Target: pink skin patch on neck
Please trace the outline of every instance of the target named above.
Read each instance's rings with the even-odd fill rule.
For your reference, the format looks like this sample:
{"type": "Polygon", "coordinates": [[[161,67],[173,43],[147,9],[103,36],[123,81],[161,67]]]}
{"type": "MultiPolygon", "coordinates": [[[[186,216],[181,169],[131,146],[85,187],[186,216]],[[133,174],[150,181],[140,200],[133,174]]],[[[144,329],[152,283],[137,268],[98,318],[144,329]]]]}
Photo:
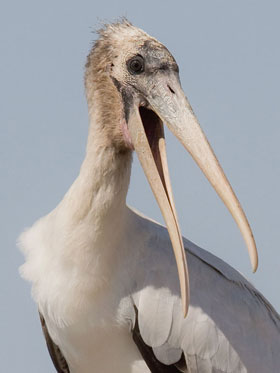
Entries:
{"type": "Polygon", "coordinates": [[[134,150],[134,148],[130,134],[128,130],[128,127],[126,122],[124,118],[121,121],[120,126],[121,124],[121,129],[124,139],[124,140],[126,144],[129,149],[134,150]]]}

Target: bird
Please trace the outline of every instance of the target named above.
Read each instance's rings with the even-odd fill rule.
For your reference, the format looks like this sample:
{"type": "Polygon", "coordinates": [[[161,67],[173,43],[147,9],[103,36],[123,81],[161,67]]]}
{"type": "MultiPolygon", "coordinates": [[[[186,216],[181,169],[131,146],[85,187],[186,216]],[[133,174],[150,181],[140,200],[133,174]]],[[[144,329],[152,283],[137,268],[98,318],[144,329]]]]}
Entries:
{"type": "Polygon", "coordinates": [[[25,261],[20,270],[22,277],[32,283],[32,296],[37,305],[47,346],[57,373],[97,373],[196,372],[202,373],[265,372],[275,373],[280,371],[280,316],[262,294],[237,271],[220,259],[199,247],[181,235],[168,172],[164,132],[164,124],[176,136],[193,158],[228,208],[239,227],[248,248],[253,271],[257,268],[258,260],[255,242],[247,219],[181,87],[178,64],[165,45],[124,19],[102,26],[87,58],[85,69],[85,87],[89,116],[89,130],[85,157],[77,177],[57,207],[24,231],[19,238],[19,245],[25,256],[25,261]],[[137,155],[160,208],[166,227],[154,221],[126,204],[126,197],[129,186],[133,152],[137,155]]]}

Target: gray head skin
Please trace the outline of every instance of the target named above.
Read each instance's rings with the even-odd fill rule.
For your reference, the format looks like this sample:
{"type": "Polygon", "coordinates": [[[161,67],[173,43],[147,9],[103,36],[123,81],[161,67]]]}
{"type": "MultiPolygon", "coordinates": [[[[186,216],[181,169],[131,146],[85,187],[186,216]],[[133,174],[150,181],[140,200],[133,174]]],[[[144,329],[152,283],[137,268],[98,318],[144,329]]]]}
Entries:
{"type": "Polygon", "coordinates": [[[99,123],[102,123],[102,128],[107,143],[122,151],[131,149],[131,145],[123,132],[122,124],[124,120],[128,122],[129,111],[133,104],[137,104],[138,106],[149,107],[146,97],[155,75],[160,79],[166,74],[172,72],[177,75],[177,79],[179,79],[178,73],[179,69],[174,58],[165,46],[141,30],[131,25],[128,21],[124,20],[123,22],[109,25],[98,31],[99,38],[94,45],[87,59],[85,75],[85,85],[89,109],[90,111],[98,109],[100,117],[99,123]],[[142,67],[140,71],[136,72],[132,70],[131,64],[139,63],[142,67]]]}

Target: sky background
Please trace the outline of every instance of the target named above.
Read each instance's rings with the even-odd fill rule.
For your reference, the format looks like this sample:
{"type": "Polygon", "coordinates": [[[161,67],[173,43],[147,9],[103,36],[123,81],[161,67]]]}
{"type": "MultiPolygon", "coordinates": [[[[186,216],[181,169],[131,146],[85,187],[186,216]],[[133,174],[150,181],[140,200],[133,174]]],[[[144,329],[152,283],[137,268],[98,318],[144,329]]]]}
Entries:
{"type": "MultiPolygon", "coordinates": [[[[76,177],[84,155],[88,126],[87,109],[83,84],[84,63],[92,42],[97,37],[91,32],[104,20],[109,22],[126,15],[130,21],[164,43],[173,54],[179,64],[182,86],[203,128],[243,206],[253,229],[259,251],[260,268],[253,276],[245,245],[232,218],[195,164],[176,139],[167,133],[167,141],[170,172],[182,233],[199,245],[220,257],[244,274],[280,312],[280,254],[279,197],[280,171],[279,167],[280,111],[279,97],[280,77],[279,19],[280,9],[279,1],[236,0],[150,1],[71,1],[67,0],[53,1],[11,1],[0,4],[0,108],[1,225],[0,298],[0,363],[2,372],[45,373],[54,372],[43,338],[35,305],[30,296],[30,285],[19,277],[18,268],[23,262],[23,257],[16,246],[16,240],[21,231],[55,207],[76,177]]],[[[136,158],[127,202],[158,221],[163,222],[160,212],[136,158]]]]}

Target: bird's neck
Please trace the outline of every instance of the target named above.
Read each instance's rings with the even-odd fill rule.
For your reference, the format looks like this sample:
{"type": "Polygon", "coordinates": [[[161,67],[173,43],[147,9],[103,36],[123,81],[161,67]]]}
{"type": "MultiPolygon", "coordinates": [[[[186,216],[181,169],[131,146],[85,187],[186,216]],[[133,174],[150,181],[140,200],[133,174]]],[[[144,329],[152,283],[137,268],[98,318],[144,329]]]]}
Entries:
{"type": "Polygon", "coordinates": [[[62,202],[63,219],[67,219],[67,227],[74,231],[78,229],[83,231],[87,234],[92,234],[92,241],[103,241],[107,237],[113,237],[115,233],[121,231],[120,225],[124,219],[126,207],[126,197],[129,185],[132,157],[131,151],[120,151],[106,141],[95,111],[90,112],[90,123],[86,155],[81,167],[79,175],[65,196],[62,202]]]}

